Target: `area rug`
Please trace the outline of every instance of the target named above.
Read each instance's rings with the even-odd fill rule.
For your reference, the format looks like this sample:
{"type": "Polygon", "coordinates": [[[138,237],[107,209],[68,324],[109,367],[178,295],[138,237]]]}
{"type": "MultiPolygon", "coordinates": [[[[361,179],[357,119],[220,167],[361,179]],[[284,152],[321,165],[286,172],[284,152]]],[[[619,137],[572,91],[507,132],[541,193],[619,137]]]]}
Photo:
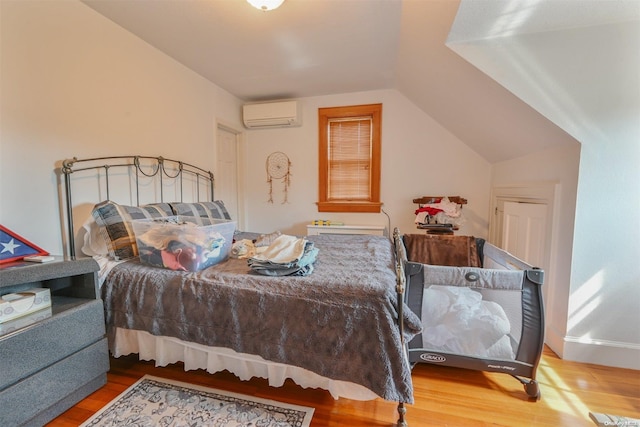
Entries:
{"type": "Polygon", "coordinates": [[[590,412],[589,414],[591,419],[600,427],[640,427],[640,419],[631,418],[627,417],[600,413],[590,412]]]}
{"type": "Polygon", "coordinates": [[[153,427],[158,426],[175,427],[179,426],[200,427],[210,426],[241,427],[255,426],[266,427],[309,427],[314,409],[307,407],[258,398],[146,375],[122,393],[83,424],[80,427],[132,426],[141,427],[153,427]]]}

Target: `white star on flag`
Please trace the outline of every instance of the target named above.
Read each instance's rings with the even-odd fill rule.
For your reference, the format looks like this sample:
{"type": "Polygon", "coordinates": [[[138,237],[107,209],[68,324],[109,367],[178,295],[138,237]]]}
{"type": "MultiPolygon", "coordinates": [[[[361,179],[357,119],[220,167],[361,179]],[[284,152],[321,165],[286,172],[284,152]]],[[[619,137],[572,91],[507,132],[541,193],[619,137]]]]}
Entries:
{"type": "Polygon", "coordinates": [[[0,253],[9,252],[12,254],[14,254],[14,250],[19,247],[22,245],[20,245],[15,243],[13,238],[7,243],[0,243],[1,244],[5,247],[4,248],[0,253]]]}

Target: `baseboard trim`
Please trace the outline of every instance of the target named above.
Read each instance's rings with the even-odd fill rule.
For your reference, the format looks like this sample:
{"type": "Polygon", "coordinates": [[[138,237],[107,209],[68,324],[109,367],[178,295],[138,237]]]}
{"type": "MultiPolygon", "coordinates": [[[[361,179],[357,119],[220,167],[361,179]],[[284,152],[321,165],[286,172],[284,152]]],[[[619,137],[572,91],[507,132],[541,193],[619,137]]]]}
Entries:
{"type": "Polygon", "coordinates": [[[564,358],[564,336],[552,328],[547,326],[545,333],[545,344],[556,354],[562,359],[564,358]]]}
{"type": "Polygon", "coordinates": [[[603,340],[587,339],[575,337],[565,336],[563,349],[561,357],[566,360],[581,362],[628,369],[640,370],[640,344],[603,340]]]}

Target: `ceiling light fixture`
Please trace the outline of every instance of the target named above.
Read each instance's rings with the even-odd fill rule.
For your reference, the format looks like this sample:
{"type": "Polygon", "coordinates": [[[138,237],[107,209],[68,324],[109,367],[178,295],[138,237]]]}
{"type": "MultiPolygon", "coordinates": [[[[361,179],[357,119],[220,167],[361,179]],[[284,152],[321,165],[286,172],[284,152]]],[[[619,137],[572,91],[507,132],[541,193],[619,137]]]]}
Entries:
{"type": "Polygon", "coordinates": [[[260,10],[264,11],[268,11],[273,10],[279,7],[284,1],[285,0],[247,0],[252,6],[260,10]]]}

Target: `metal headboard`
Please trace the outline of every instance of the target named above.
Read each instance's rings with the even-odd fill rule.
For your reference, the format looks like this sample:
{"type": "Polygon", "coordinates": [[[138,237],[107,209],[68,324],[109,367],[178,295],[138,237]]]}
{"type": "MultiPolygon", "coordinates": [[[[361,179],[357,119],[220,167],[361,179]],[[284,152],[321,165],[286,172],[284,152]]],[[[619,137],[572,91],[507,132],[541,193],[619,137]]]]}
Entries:
{"type": "Polygon", "coordinates": [[[135,177],[132,187],[134,189],[136,205],[140,205],[140,179],[144,177],[159,180],[158,188],[161,193],[158,202],[183,201],[185,179],[190,179],[195,188],[197,201],[214,201],[214,177],[212,172],[188,163],[159,156],[145,156],[133,155],[131,156],[115,156],[81,159],[75,158],[63,160],[61,170],[64,175],[68,234],[70,255],[75,257],[75,244],[71,179],[71,174],[83,171],[92,171],[103,174],[102,178],[106,192],[106,199],[110,201],[110,188],[111,184],[109,172],[115,168],[125,169],[125,172],[135,177]],[[177,182],[178,199],[165,200],[163,180],[177,182]],[[201,186],[206,190],[201,195],[201,186]]]}

